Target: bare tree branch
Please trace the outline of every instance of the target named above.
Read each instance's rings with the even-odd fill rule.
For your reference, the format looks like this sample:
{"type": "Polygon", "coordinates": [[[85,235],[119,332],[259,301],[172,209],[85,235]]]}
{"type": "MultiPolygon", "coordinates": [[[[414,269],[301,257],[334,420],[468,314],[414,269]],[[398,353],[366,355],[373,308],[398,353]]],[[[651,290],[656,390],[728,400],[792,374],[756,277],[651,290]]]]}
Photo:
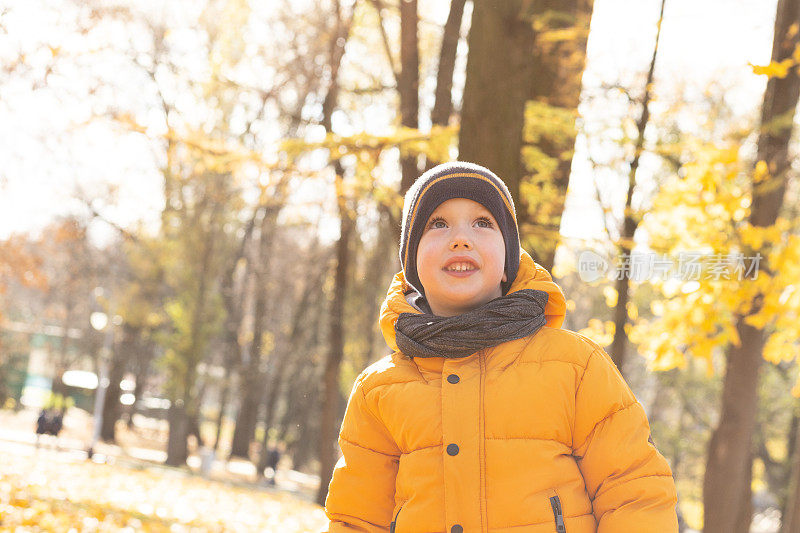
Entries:
{"type": "Polygon", "coordinates": [[[397,66],[391,50],[391,48],[388,37],[383,22],[383,16],[384,2],[381,0],[371,0],[372,3],[378,15],[379,21],[379,28],[381,35],[385,53],[391,70],[398,85],[400,84],[400,72],[397,66]]]}

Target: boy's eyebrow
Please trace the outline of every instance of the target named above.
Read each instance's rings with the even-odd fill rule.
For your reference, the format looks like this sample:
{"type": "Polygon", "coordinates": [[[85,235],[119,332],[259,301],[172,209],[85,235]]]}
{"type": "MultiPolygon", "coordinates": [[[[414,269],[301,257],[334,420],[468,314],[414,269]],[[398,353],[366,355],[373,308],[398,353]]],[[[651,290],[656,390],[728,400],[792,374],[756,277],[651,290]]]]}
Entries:
{"type": "MultiPolygon", "coordinates": [[[[442,221],[447,222],[447,218],[442,215],[431,215],[425,224],[426,229],[431,223],[438,221],[442,221]]],[[[486,219],[495,223],[496,221],[491,213],[480,213],[474,214],[471,218],[478,219],[486,219]]]]}

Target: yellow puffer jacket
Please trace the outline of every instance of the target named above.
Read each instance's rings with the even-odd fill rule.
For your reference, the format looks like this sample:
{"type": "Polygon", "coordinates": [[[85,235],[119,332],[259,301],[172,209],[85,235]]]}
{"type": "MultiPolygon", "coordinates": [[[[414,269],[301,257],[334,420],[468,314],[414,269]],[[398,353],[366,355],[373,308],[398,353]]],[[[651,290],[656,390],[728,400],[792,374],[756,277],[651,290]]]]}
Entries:
{"type": "Polygon", "coordinates": [[[676,493],[669,465],[653,446],[645,413],[606,353],[588,338],[561,328],[565,312],[564,295],[545,270],[523,252],[519,272],[510,290],[533,289],[547,291],[546,325],[532,336],[508,342],[461,359],[429,358],[408,359],[396,350],[394,324],[400,312],[419,312],[404,298],[402,273],[396,275],[381,310],[380,324],[387,343],[396,352],[370,366],[358,377],[351,394],[338,441],[344,454],[335,467],[326,504],[330,533],[360,531],[432,532],[585,533],[646,533],[677,532],[676,493]]]}

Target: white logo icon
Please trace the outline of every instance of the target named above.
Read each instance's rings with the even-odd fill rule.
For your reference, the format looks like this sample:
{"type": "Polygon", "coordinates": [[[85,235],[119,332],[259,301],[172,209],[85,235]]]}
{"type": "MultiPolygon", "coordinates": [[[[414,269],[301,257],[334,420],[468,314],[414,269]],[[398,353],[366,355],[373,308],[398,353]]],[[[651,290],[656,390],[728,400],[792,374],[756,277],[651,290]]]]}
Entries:
{"type": "Polygon", "coordinates": [[[605,275],[608,271],[610,266],[609,262],[600,255],[593,251],[589,250],[582,251],[578,258],[578,264],[577,271],[582,281],[587,282],[592,282],[596,281],[605,275]]]}

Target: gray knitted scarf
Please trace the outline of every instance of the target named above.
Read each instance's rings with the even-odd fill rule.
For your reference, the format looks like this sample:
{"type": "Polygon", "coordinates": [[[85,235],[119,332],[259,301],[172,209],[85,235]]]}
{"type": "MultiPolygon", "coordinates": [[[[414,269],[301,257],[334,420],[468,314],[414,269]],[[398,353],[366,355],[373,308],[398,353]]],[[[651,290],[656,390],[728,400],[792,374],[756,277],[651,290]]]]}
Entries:
{"type": "Polygon", "coordinates": [[[468,356],[482,349],[534,334],[546,323],[544,311],[548,298],[547,292],[531,289],[523,289],[492,300],[475,309],[460,315],[449,317],[443,317],[427,313],[401,313],[396,321],[395,328],[397,345],[401,352],[410,357],[433,357],[460,358],[468,356]]]}

